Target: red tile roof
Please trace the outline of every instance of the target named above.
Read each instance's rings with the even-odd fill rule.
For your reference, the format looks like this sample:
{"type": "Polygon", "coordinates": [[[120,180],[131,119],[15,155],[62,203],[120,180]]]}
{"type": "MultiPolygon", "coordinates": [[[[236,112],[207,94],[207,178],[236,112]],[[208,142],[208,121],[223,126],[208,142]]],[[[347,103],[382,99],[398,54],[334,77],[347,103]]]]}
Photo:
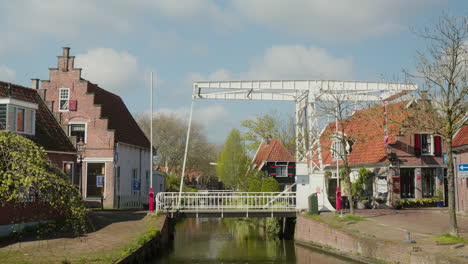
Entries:
{"type": "Polygon", "coordinates": [[[273,139],[268,142],[263,142],[261,143],[253,160],[253,163],[257,169],[260,169],[265,162],[270,161],[285,161],[294,162],[295,160],[294,156],[287,150],[279,139],[273,139]]]}
{"type": "Polygon", "coordinates": [[[123,101],[119,96],[107,91],[88,81],[88,92],[95,94],[95,104],[98,104],[102,106],[101,116],[109,119],[108,125],[108,129],[112,129],[115,130],[115,140],[121,142],[140,147],[150,149],[150,142],[136,122],[123,101]]]}
{"type": "MultiPolygon", "coordinates": [[[[346,135],[355,139],[351,152],[348,157],[349,164],[365,164],[383,162],[387,161],[387,153],[385,148],[384,135],[384,115],[383,106],[376,106],[356,112],[353,116],[346,121],[345,130],[346,135]]],[[[393,120],[387,122],[389,140],[389,144],[394,144],[396,141],[396,137],[399,133],[401,128],[401,122],[408,112],[404,110],[405,106],[408,102],[407,101],[387,105],[388,120],[393,120]]],[[[332,158],[330,149],[332,142],[331,136],[335,133],[335,122],[329,123],[321,136],[322,156],[324,164],[336,165],[336,161],[332,158]]]]}
{"type": "Polygon", "coordinates": [[[468,145],[468,123],[466,123],[457,133],[453,141],[452,145],[455,147],[457,146],[468,145]]]}
{"type": "MultiPolygon", "coordinates": [[[[18,85],[11,84],[11,98],[33,103],[38,105],[36,112],[35,136],[25,136],[32,140],[37,144],[42,146],[47,151],[77,152],[74,147],[63,130],[60,125],[49,110],[44,102],[40,97],[36,90],[18,85]]],[[[9,97],[8,87],[8,83],[0,81],[0,97],[9,97]]]]}

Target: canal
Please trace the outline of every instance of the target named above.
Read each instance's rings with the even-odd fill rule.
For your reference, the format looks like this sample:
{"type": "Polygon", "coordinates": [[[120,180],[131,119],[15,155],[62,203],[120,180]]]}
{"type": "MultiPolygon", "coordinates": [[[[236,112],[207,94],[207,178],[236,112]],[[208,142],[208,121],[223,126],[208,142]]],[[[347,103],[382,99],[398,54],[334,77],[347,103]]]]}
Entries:
{"type": "Polygon", "coordinates": [[[303,263],[317,263],[330,264],[353,263],[348,260],[340,259],[296,244],[291,240],[281,240],[273,237],[266,232],[266,228],[262,219],[249,218],[247,219],[225,219],[185,219],[178,223],[175,229],[174,240],[166,251],[166,255],[160,256],[151,263],[157,264],[188,263],[192,264],[199,263],[303,263]]]}

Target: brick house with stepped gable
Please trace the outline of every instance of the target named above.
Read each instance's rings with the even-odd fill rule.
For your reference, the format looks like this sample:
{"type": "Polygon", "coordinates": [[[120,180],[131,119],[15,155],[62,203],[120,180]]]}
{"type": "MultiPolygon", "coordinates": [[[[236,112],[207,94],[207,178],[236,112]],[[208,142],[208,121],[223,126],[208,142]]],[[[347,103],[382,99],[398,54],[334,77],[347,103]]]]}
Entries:
{"type": "Polygon", "coordinates": [[[277,180],[281,187],[281,190],[295,183],[295,159],[293,155],[287,150],[279,139],[271,139],[261,143],[252,161],[253,168],[258,170],[264,172],[264,177],[272,177],[277,180]]]}
{"type": "MultiPolygon", "coordinates": [[[[52,113],[40,97],[36,90],[18,85],[0,81],[0,129],[7,129],[30,139],[38,145],[43,147],[46,153],[50,164],[65,171],[70,177],[70,182],[77,182],[77,178],[74,172],[77,154],[74,146],[62,129],[60,125],[55,119],[52,113]]],[[[36,221],[45,220],[46,215],[38,212],[43,212],[44,208],[36,203],[33,199],[23,202],[28,204],[20,207],[13,207],[12,204],[0,207],[0,236],[5,235],[12,231],[10,224],[19,221],[36,221]]],[[[56,214],[50,214],[49,217],[54,217],[56,214]]],[[[38,83],[34,79],[33,86],[38,83]]]]}
{"type": "Polygon", "coordinates": [[[463,175],[459,168],[459,164],[468,164],[468,123],[465,123],[465,125],[457,131],[452,142],[454,155],[454,168],[456,183],[456,210],[461,211],[468,211],[468,172],[464,172],[463,175]]]}
{"type": "Polygon", "coordinates": [[[408,118],[408,114],[418,101],[405,101],[387,105],[387,117],[388,145],[386,146],[384,139],[384,111],[382,106],[376,106],[355,112],[348,120],[344,132],[355,140],[342,147],[335,135],[335,122],[331,122],[326,126],[321,135],[322,157],[326,172],[330,170],[332,177],[327,181],[329,200],[334,199],[337,182],[336,171],[336,163],[340,168],[343,163],[334,151],[347,151],[348,161],[351,168],[351,181],[359,176],[357,172],[360,168],[367,168],[373,172],[372,186],[367,186],[366,190],[369,196],[384,198],[389,206],[393,206],[396,200],[405,199],[412,200],[422,198],[433,198],[438,190],[444,191],[444,198],[447,191],[445,182],[446,168],[443,162],[442,152],[444,148],[444,143],[439,136],[432,135],[431,131],[411,131],[411,128],[406,128],[401,124],[408,118]]]}
{"type": "Polygon", "coordinates": [[[85,143],[82,169],[77,170],[82,173],[80,182],[83,198],[89,202],[99,202],[102,195],[105,208],[117,208],[141,207],[141,203],[147,203],[150,180],[150,143],[119,96],[103,89],[87,80],[81,78],[81,69],[74,67],[74,56],[70,56],[68,48],[63,48],[63,55],[58,57],[58,67],[49,69],[49,80],[41,80],[42,87],[39,91],[66,133],[77,142],[81,141],[85,143]]]}

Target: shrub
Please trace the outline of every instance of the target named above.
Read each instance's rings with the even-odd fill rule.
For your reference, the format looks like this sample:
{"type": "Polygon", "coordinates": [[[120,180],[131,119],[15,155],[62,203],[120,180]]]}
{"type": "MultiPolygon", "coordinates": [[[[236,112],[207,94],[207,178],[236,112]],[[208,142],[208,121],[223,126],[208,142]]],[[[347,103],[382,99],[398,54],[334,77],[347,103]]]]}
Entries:
{"type": "Polygon", "coordinates": [[[279,184],[274,178],[268,177],[263,180],[261,190],[263,192],[279,192],[280,188],[279,184]]]}

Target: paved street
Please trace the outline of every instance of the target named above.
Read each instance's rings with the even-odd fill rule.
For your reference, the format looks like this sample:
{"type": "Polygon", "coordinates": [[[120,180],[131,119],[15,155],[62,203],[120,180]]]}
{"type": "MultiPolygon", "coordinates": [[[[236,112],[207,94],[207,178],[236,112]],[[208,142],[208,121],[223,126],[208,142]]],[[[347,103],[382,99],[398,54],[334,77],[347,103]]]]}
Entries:
{"type": "MultiPolygon", "coordinates": [[[[464,254],[468,255],[468,247],[464,247],[456,249],[450,249],[450,245],[438,245],[430,238],[443,234],[448,233],[448,217],[446,209],[409,209],[401,210],[381,209],[357,210],[357,215],[365,218],[365,221],[360,221],[355,223],[345,224],[345,228],[349,229],[356,230],[363,234],[374,235],[376,238],[395,241],[402,241],[406,239],[407,232],[411,233],[411,239],[416,241],[414,247],[421,247],[424,251],[452,255],[464,254]]],[[[457,216],[460,236],[468,239],[468,217],[464,216],[457,216]]],[[[335,213],[322,213],[321,217],[328,220],[332,219],[335,213]]]]}

